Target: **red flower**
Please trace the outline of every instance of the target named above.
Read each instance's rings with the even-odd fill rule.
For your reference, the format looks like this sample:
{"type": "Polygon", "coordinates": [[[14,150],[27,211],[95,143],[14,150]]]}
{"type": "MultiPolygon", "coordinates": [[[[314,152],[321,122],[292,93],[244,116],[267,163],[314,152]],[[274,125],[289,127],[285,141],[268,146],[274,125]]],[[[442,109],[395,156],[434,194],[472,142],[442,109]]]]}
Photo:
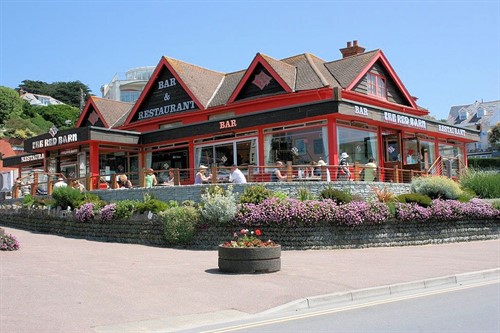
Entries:
{"type": "Polygon", "coordinates": [[[255,229],[255,234],[258,236],[262,235],[261,234],[261,232],[258,228],[256,231],[255,229]]]}
{"type": "Polygon", "coordinates": [[[247,231],[246,229],[243,229],[239,232],[243,235],[245,235],[247,231]]]}

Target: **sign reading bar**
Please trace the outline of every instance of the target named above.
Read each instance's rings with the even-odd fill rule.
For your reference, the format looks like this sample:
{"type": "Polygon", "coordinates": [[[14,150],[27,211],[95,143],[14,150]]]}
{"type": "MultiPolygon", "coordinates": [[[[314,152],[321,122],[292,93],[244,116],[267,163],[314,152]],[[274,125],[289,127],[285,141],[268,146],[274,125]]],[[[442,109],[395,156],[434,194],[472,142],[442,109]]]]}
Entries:
{"type": "Polygon", "coordinates": [[[76,142],[78,141],[78,137],[77,133],[73,133],[71,134],[62,135],[58,136],[55,136],[52,138],[45,139],[32,142],[32,149],[38,149],[43,148],[70,143],[76,142]]]}
{"type": "Polygon", "coordinates": [[[368,109],[365,107],[363,107],[355,105],[354,108],[355,108],[354,111],[355,109],[355,114],[363,115],[364,116],[368,116],[368,109]]]}
{"type": "Polygon", "coordinates": [[[448,133],[460,136],[465,136],[466,134],[465,130],[463,129],[458,128],[444,125],[438,125],[438,131],[446,133],[448,133]]]}
{"type": "Polygon", "coordinates": [[[401,115],[389,112],[384,112],[384,120],[388,122],[417,128],[426,129],[426,124],[425,120],[420,119],[403,115],[401,115]]]}
{"type": "Polygon", "coordinates": [[[236,119],[231,119],[233,120],[221,121],[219,123],[219,129],[223,129],[232,128],[236,127],[237,125],[236,119]]]}

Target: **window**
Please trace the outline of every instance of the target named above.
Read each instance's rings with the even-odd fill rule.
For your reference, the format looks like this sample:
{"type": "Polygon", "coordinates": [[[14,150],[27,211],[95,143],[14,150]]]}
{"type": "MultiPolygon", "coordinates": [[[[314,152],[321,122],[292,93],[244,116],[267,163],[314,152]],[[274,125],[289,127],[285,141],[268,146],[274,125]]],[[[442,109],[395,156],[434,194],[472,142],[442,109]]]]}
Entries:
{"type": "MultiPolygon", "coordinates": [[[[362,164],[366,164],[370,158],[374,158],[376,162],[378,159],[378,150],[377,133],[360,129],[348,128],[337,126],[337,136],[338,150],[339,154],[344,152],[348,153],[350,162],[357,162],[362,164]]],[[[334,162],[338,164],[338,161],[334,162]]]]}
{"type": "Polygon", "coordinates": [[[387,94],[386,81],[384,77],[372,73],[368,73],[367,76],[367,94],[386,99],[387,98],[387,94]]]}

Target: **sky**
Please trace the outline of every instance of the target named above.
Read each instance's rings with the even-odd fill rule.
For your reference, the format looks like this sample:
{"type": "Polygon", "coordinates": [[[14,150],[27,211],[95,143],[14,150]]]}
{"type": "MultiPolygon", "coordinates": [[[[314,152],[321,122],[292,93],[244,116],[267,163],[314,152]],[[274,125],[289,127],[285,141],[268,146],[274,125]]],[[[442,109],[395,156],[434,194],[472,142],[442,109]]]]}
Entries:
{"type": "Polygon", "coordinates": [[[110,82],[115,74],[124,80],[126,71],[136,67],[157,65],[163,55],[216,71],[228,73],[248,68],[256,53],[262,53],[277,60],[304,53],[311,53],[327,61],[341,59],[340,48],[345,48],[348,41],[357,40],[367,51],[381,49],[410,94],[418,98],[418,105],[427,109],[438,119],[446,118],[451,106],[471,104],[477,101],[500,101],[500,0],[453,1],[357,0],[246,1],[92,0],[0,0],[0,86],[16,88],[25,80],[35,80],[50,83],[55,82],[80,81],[88,86],[94,95],[101,96],[100,87],[110,82]]]}

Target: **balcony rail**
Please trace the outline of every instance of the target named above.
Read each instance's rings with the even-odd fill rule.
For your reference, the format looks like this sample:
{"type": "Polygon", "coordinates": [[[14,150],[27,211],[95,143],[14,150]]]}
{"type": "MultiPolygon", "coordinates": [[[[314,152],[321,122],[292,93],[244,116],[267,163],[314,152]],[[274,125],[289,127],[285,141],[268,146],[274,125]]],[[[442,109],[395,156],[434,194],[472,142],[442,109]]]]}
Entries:
{"type": "MultiPolygon", "coordinates": [[[[438,158],[428,171],[410,170],[402,169],[397,166],[390,168],[381,167],[373,168],[357,163],[349,166],[349,173],[344,173],[338,165],[329,165],[319,166],[286,164],[280,170],[285,177],[284,182],[333,181],[352,181],[356,182],[365,181],[402,183],[409,183],[414,177],[429,174],[442,174],[442,160],[438,158]]],[[[89,176],[72,179],[67,179],[64,174],[58,173],[36,172],[28,176],[20,183],[13,184],[12,197],[17,198],[23,195],[30,194],[34,196],[39,195],[51,195],[57,178],[62,177],[68,186],[72,186],[73,182],[77,180],[84,185],[87,191],[111,189],[123,189],[120,179],[124,174],[135,188],[144,187],[145,183],[144,179],[146,171],[138,172],[131,172],[120,174],[106,174],[89,176]]],[[[167,170],[153,170],[158,180],[157,186],[177,186],[194,184],[195,173],[200,169],[173,169],[174,179],[171,183],[164,182],[167,170]]],[[[248,183],[272,182],[272,173],[276,166],[255,166],[240,166],[239,168],[244,174],[248,183]]],[[[230,183],[230,167],[220,167],[212,166],[206,174],[212,177],[206,184],[230,183]]]]}

